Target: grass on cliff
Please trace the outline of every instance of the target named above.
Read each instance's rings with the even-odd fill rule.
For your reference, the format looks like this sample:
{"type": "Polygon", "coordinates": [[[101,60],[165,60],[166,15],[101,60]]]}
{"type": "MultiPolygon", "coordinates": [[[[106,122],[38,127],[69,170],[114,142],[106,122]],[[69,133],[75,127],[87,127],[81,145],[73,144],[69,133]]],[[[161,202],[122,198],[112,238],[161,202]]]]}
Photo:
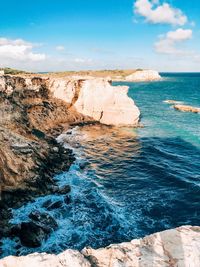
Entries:
{"type": "Polygon", "coordinates": [[[124,78],[129,75],[141,69],[120,70],[119,70],[118,69],[114,70],[100,70],[94,71],[96,70],[80,71],[75,71],[57,72],[52,72],[47,75],[49,75],[61,77],[72,76],[85,76],[102,77],[108,77],[117,79],[115,78],[119,77],[124,78]]]}
{"type": "Polygon", "coordinates": [[[5,74],[13,75],[22,74],[26,74],[29,72],[24,71],[11,68],[7,67],[5,68],[1,68],[0,70],[3,70],[5,74]]]}

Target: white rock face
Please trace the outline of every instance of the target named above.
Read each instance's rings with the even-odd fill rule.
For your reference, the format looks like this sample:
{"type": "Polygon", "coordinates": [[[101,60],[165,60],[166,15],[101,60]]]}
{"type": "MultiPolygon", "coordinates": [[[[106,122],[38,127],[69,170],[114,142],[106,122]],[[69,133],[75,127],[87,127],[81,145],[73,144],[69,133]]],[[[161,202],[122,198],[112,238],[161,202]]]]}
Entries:
{"type": "Polygon", "coordinates": [[[22,257],[17,257],[11,256],[0,260],[0,266],[3,267],[68,267],[196,267],[200,266],[200,227],[185,226],[174,229],[165,231],[148,236],[142,239],[135,239],[130,242],[113,245],[95,250],[91,248],[85,248],[80,252],[73,250],[68,250],[58,255],[39,254],[37,253],[22,257]]]}
{"type": "Polygon", "coordinates": [[[112,86],[108,79],[89,77],[78,77],[56,78],[39,78],[35,77],[31,78],[16,76],[0,76],[0,91],[5,92],[9,95],[13,92],[14,88],[18,87],[18,89],[26,87],[26,88],[38,91],[41,86],[47,86],[55,98],[61,99],[70,104],[71,107],[75,107],[78,112],[91,117],[95,120],[108,125],[129,125],[134,126],[138,124],[140,112],[132,99],[128,97],[128,86],[112,86]]]}
{"type": "Polygon", "coordinates": [[[139,120],[140,113],[133,100],[127,96],[128,91],[128,87],[124,86],[119,86],[113,87],[107,80],[101,79],[93,79],[84,81],[82,86],[80,90],[78,99],[74,105],[79,112],[85,115],[91,116],[96,120],[101,122],[105,124],[122,125],[136,125],[139,120]]]}
{"type": "Polygon", "coordinates": [[[130,75],[126,76],[126,80],[129,81],[137,82],[146,81],[153,81],[160,80],[161,78],[161,77],[157,71],[153,70],[139,70],[130,75]]]}
{"type": "Polygon", "coordinates": [[[105,124],[112,125],[137,125],[139,120],[140,112],[132,99],[127,96],[128,90],[128,86],[112,86],[109,81],[105,79],[95,78],[89,78],[85,80],[79,78],[79,80],[73,80],[55,79],[50,82],[49,88],[53,92],[54,96],[72,104],[78,112],[91,117],[95,120],[105,124]]]}

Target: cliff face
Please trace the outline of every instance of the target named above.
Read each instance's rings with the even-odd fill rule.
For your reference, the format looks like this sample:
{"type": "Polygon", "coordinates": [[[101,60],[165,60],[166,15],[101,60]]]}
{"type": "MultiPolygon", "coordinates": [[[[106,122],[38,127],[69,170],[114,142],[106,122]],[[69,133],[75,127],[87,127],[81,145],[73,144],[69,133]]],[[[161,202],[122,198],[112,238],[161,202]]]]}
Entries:
{"type": "Polygon", "coordinates": [[[58,255],[49,255],[45,253],[41,254],[37,253],[22,257],[15,257],[11,256],[0,260],[0,266],[5,267],[24,267],[28,266],[47,267],[54,266],[61,267],[123,267],[169,267],[175,267],[179,266],[190,267],[195,267],[200,266],[200,227],[185,226],[170,230],[151,235],[141,239],[135,239],[130,242],[108,246],[108,247],[95,250],[91,248],[84,248],[81,252],[73,250],[68,250],[58,255]]]}
{"type": "Polygon", "coordinates": [[[154,81],[161,80],[161,77],[157,71],[151,70],[137,70],[139,71],[135,71],[133,74],[126,76],[126,79],[125,80],[133,82],[148,81],[146,82],[150,81],[154,81]]]}
{"type": "Polygon", "coordinates": [[[49,145],[46,137],[58,134],[65,128],[64,125],[88,121],[96,121],[107,124],[122,125],[137,125],[140,113],[133,100],[127,96],[128,87],[122,86],[115,87],[111,85],[109,81],[104,79],[84,78],[70,78],[64,79],[54,78],[45,78],[13,76],[4,75],[0,77],[0,123],[1,127],[0,136],[1,144],[0,149],[1,153],[0,162],[0,169],[1,189],[11,186],[18,186],[23,187],[20,182],[33,180],[36,171],[35,166],[39,166],[37,162],[46,157],[49,151],[49,145]]]}
{"type": "Polygon", "coordinates": [[[140,114],[139,110],[132,99],[127,96],[128,90],[128,86],[112,86],[110,82],[106,79],[96,78],[87,78],[83,79],[74,77],[69,80],[65,79],[54,79],[49,81],[49,88],[53,93],[54,96],[67,102],[74,106],[78,112],[84,115],[92,117],[95,120],[105,124],[112,125],[130,125],[134,126],[138,124],[140,114]]]}
{"type": "MultiPolygon", "coordinates": [[[[139,111],[132,100],[127,96],[128,87],[114,87],[106,80],[102,79],[84,78],[57,79],[49,78],[13,76],[4,75],[0,77],[0,193],[0,207],[5,209],[7,213],[9,207],[18,206],[38,195],[49,193],[54,193],[56,184],[52,178],[54,174],[64,170],[68,170],[74,159],[71,151],[64,148],[56,142],[54,138],[70,126],[75,124],[93,122],[99,122],[118,125],[125,124],[137,125],[139,118],[139,111]]],[[[0,224],[7,224],[8,216],[0,212],[0,224]]],[[[3,233],[1,229],[5,232],[3,225],[0,229],[0,236],[8,233],[3,233]]]]}
{"type": "Polygon", "coordinates": [[[64,153],[63,148],[57,144],[53,137],[62,132],[68,124],[88,121],[92,120],[79,113],[72,107],[62,100],[54,98],[47,86],[48,80],[39,78],[26,79],[22,77],[6,76],[1,76],[0,79],[0,167],[0,187],[2,194],[2,201],[9,202],[13,196],[12,193],[14,190],[45,191],[48,182],[51,181],[52,173],[60,171],[65,167],[66,171],[74,159],[71,152],[64,153]],[[60,159],[60,164],[53,160],[54,156],[60,159]],[[10,195],[10,199],[8,201],[8,195],[10,195]]]}

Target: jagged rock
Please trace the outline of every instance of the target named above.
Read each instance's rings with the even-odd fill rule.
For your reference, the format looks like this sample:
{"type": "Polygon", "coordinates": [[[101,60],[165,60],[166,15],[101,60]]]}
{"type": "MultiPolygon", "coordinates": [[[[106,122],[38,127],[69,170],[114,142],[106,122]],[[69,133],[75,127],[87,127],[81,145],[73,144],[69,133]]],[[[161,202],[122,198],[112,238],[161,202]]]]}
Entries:
{"type": "Polygon", "coordinates": [[[67,250],[60,254],[56,255],[49,255],[45,253],[40,254],[36,253],[21,257],[10,256],[0,260],[0,266],[7,267],[24,267],[28,266],[47,267],[101,267],[178,267],[195,267],[200,266],[200,227],[182,226],[182,227],[153,234],[140,239],[135,239],[129,242],[113,245],[103,248],[98,249],[86,248],[80,252],[73,250],[67,250]]]}
{"type": "Polygon", "coordinates": [[[55,194],[65,195],[69,193],[70,193],[71,189],[72,188],[68,185],[66,185],[62,187],[56,187],[54,191],[55,194]]]}
{"type": "Polygon", "coordinates": [[[57,224],[55,220],[50,215],[46,213],[42,213],[38,211],[34,211],[29,214],[29,218],[33,221],[27,222],[23,222],[19,225],[13,226],[12,231],[12,235],[15,235],[19,237],[22,244],[23,245],[29,247],[38,247],[41,245],[42,241],[47,239],[50,233],[57,228],[57,224]]]}
{"type": "Polygon", "coordinates": [[[45,228],[41,226],[34,222],[22,222],[21,225],[19,235],[20,240],[23,246],[30,247],[39,247],[44,239],[45,240],[46,240],[50,232],[50,228],[45,228]]]}
{"type": "Polygon", "coordinates": [[[44,213],[37,211],[33,211],[29,214],[29,218],[36,222],[37,222],[41,225],[45,225],[51,228],[52,229],[56,229],[57,225],[56,221],[54,221],[56,220],[52,218],[54,217],[51,217],[48,213],[44,213]]]}

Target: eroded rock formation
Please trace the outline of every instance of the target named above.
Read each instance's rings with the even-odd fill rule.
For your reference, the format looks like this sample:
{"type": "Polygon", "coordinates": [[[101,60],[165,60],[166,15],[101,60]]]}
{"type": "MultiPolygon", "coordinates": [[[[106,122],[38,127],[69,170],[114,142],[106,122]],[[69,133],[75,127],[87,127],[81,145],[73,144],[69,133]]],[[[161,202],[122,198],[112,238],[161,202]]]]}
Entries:
{"type": "Polygon", "coordinates": [[[153,70],[138,70],[133,73],[133,74],[126,76],[126,81],[138,82],[143,81],[154,81],[161,80],[161,77],[157,71],[153,70]]]}
{"type": "Polygon", "coordinates": [[[91,248],[84,248],[81,252],[73,250],[67,250],[58,255],[50,255],[45,253],[39,254],[37,253],[26,256],[18,257],[11,256],[0,260],[0,266],[5,267],[25,267],[29,266],[46,267],[54,266],[61,267],[125,267],[175,267],[179,266],[186,267],[195,267],[200,266],[200,227],[184,226],[174,229],[165,231],[148,236],[141,239],[135,239],[130,242],[123,243],[109,246],[105,248],[101,248],[96,250],[91,248]]]}
{"type": "Polygon", "coordinates": [[[74,77],[70,79],[50,79],[49,84],[49,88],[53,93],[55,97],[63,100],[69,103],[76,108],[77,111],[84,115],[92,117],[95,120],[105,124],[112,125],[130,125],[134,126],[138,124],[140,114],[139,110],[132,99],[127,96],[128,90],[128,86],[112,86],[110,81],[106,79],[88,77],[88,78],[74,77]]]}

